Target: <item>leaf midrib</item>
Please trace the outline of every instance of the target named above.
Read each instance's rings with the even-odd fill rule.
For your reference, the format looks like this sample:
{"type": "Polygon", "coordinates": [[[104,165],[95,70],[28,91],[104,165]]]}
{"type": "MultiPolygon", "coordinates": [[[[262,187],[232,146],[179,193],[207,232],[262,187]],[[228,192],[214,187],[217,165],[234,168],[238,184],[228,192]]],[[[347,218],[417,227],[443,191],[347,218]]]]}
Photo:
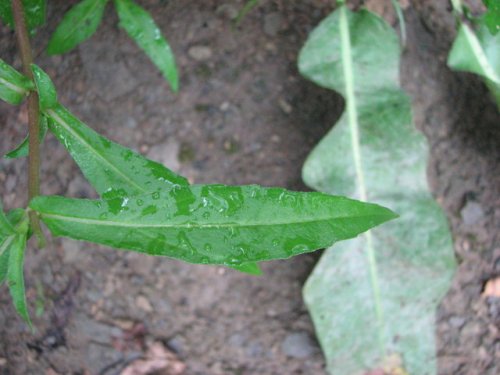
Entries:
{"type": "Polygon", "coordinates": [[[390,215],[355,215],[334,217],[330,217],[313,219],[294,221],[286,221],[262,223],[253,222],[245,223],[232,222],[230,223],[199,224],[190,222],[190,223],[169,224],[135,223],[96,219],[83,218],[54,214],[40,212],[35,209],[33,209],[39,213],[42,218],[51,219],[88,225],[105,226],[131,228],[141,229],[154,228],[184,228],[188,229],[213,228],[228,228],[237,227],[241,228],[250,227],[280,226],[302,224],[308,224],[322,222],[329,222],[337,220],[352,219],[383,217],[390,219],[390,215]]]}
{"type": "Polygon", "coordinates": [[[12,83],[8,81],[1,77],[0,78],[0,84],[2,84],[13,91],[21,95],[25,95],[26,94],[28,90],[27,90],[12,83]]]}

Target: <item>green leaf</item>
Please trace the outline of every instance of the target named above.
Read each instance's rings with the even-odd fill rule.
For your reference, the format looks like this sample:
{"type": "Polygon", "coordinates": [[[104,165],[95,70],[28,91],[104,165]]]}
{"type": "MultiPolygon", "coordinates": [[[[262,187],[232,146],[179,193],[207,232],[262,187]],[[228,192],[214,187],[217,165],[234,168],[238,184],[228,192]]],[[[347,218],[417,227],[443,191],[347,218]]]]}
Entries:
{"type": "Polygon", "coordinates": [[[102,197],[112,197],[117,195],[126,196],[134,196],[158,190],[168,190],[179,185],[188,185],[187,181],[182,177],[177,175],[159,163],[149,160],[127,148],[113,142],[98,134],[80,121],[60,104],[44,113],[53,121],[49,121],[49,128],[67,149],[80,167],[85,176],[102,197]]]}
{"type": "MultiPolygon", "coordinates": [[[[28,29],[31,33],[39,26],[43,25],[45,23],[46,7],[46,0],[22,0],[25,17],[26,24],[28,29]]],[[[11,4],[11,0],[0,0],[0,17],[5,24],[14,29],[14,23],[11,4]]]]}
{"type": "Polygon", "coordinates": [[[252,262],[248,263],[243,263],[240,265],[234,265],[229,267],[233,269],[240,272],[245,273],[256,276],[260,276],[263,273],[258,263],[252,262]]]}
{"type": "Polygon", "coordinates": [[[69,51],[85,40],[92,36],[97,29],[102,19],[107,2],[107,0],[83,0],[71,9],[64,15],[63,19],[52,36],[47,47],[47,53],[50,55],[61,54],[69,51]]]}
{"type": "Polygon", "coordinates": [[[14,228],[4,212],[2,203],[0,201],[0,236],[4,237],[15,233],[15,232],[14,228]]]}
{"type": "Polygon", "coordinates": [[[15,235],[9,236],[6,241],[10,241],[6,247],[9,252],[7,276],[7,281],[10,293],[12,297],[14,306],[19,315],[23,318],[30,327],[32,327],[31,321],[29,315],[25,293],[24,276],[23,268],[24,266],[24,255],[29,226],[27,216],[24,219],[17,228],[18,232],[15,235]]]}
{"type": "Polygon", "coordinates": [[[39,97],[39,101],[40,111],[45,111],[54,107],[58,104],[57,95],[55,87],[51,79],[41,68],[34,64],[32,64],[31,67],[35,84],[39,97]]]}
{"type": "Polygon", "coordinates": [[[8,220],[7,226],[11,226],[5,231],[0,233],[0,285],[5,281],[7,274],[9,258],[9,248],[14,238],[11,236],[16,234],[18,229],[16,228],[25,216],[25,209],[15,209],[11,211],[7,214],[7,219],[4,214],[0,207],[1,212],[0,216],[4,216],[2,220],[8,220]],[[5,240],[9,239],[9,241],[5,240]]]}
{"type": "Polygon", "coordinates": [[[24,76],[12,67],[0,59],[0,99],[14,105],[20,104],[29,93],[30,90],[34,88],[33,82],[24,76]]]}
{"type": "Polygon", "coordinates": [[[433,199],[426,184],[426,162],[427,148],[424,137],[412,127],[409,98],[399,89],[399,45],[396,34],[383,20],[367,11],[352,13],[344,5],[325,19],[311,34],[300,54],[299,69],[302,74],[316,83],[341,93],[346,101],[346,111],[337,124],[322,140],[309,156],[303,168],[303,177],[307,185],[324,192],[360,197],[387,206],[401,213],[401,218],[352,241],[342,243],[326,251],[305,285],[304,298],[312,317],[330,372],[338,375],[363,373],[379,368],[390,352],[400,356],[407,372],[411,374],[434,374],[436,370],[434,334],[434,319],[436,306],[448,289],[455,267],[453,248],[446,218],[433,199]]]}
{"type": "MultiPolygon", "coordinates": [[[[28,156],[29,152],[29,136],[26,136],[24,140],[16,148],[5,155],[5,158],[10,159],[24,157],[28,156]]],[[[47,119],[43,114],[40,118],[40,127],[39,140],[41,144],[45,137],[48,127],[47,123],[47,119]]]]}
{"type": "Polygon", "coordinates": [[[352,238],[374,226],[394,218],[395,214],[383,207],[319,193],[298,193],[276,188],[263,188],[256,186],[245,186],[202,185],[157,192],[137,197],[128,197],[96,201],[56,197],[36,197],[29,206],[39,213],[41,219],[54,234],[154,255],[166,256],[194,263],[238,266],[244,263],[289,257],[328,246],[337,241],[352,238]]]}
{"type": "Polygon", "coordinates": [[[235,24],[236,26],[240,25],[240,24],[247,14],[259,4],[260,0],[247,0],[243,7],[240,10],[237,15],[235,20],[235,24]]]}
{"type": "Polygon", "coordinates": [[[128,34],[149,57],[158,68],[169,83],[174,92],[178,92],[178,74],[173,53],[168,43],[161,34],[161,31],[155,23],[150,14],[131,0],[115,0],[115,4],[120,21],[120,25],[128,34]]]}
{"type": "Polygon", "coordinates": [[[483,0],[483,1],[487,8],[487,12],[484,15],[484,23],[488,28],[491,34],[496,35],[500,30],[500,1],[496,0],[483,0]]]}
{"type": "Polygon", "coordinates": [[[454,70],[463,71],[474,73],[482,77],[489,88],[495,99],[498,107],[500,107],[500,34],[492,35],[484,24],[484,20],[480,20],[476,34],[467,24],[462,23],[449,55],[447,63],[450,68],[454,70]]]}

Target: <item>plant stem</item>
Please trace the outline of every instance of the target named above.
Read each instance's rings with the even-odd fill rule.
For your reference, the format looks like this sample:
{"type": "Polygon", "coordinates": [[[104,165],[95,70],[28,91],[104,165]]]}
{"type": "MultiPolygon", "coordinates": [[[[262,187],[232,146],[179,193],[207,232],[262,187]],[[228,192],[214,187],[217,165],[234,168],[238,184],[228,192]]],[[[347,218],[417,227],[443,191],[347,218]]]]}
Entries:
{"type": "MultiPolygon", "coordinates": [[[[37,91],[31,91],[27,99],[28,111],[29,139],[28,174],[28,201],[39,194],[40,147],[39,140],[39,103],[37,91]]],[[[18,47],[21,57],[23,72],[28,78],[33,79],[33,74],[31,70],[31,65],[33,61],[31,46],[28,31],[26,25],[23,6],[21,0],[13,0],[11,1],[18,47]]],[[[30,212],[30,219],[33,231],[39,238],[39,243],[42,243],[40,224],[35,212],[30,212]]]]}

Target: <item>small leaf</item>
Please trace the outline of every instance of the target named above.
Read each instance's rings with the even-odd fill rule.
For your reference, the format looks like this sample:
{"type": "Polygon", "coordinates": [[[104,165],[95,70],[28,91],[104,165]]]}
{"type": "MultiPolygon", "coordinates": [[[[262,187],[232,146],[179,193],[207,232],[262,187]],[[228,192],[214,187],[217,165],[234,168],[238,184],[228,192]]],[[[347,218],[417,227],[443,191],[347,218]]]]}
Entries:
{"type": "Polygon", "coordinates": [[[179,185],[188,185],[187,181],[158,163],[147,159],[133,151],[109,140],[94,131],[81,122],[66,109],[60,105],[44,113],[53,121],[49,121],[49,128],[67,149],[80,167],[85,176],[101,196],[110,197],[121,195],[134,196],[158,190],[167,190],[179,185]]]}
{"type": "Polygon", "coordinates": [[[15,234],[10,234],[12,235],[6,236],[0,235],[0,286],[5,281],[7,274],[8,270],[9,256],[9,250],[11,245],[15,238],[15,234]]]}
{"type": "Polygon", "coordinates": [[[174,92],[178,92],[178,74],[174,56],[168,43],[161,34],[161,31],[155,23],[150,14],[131,0],[115,0],[115,4],[120,21],[120,25],[128,34],[144,51],[158,68],[169,83],[174,92]]]}
{"type": "Polygon", "coordinates": [[[380,206],[320,193],[306,193],[290,192],[283,189],[248,186],[201,185],[174,189],[140,196],[95,201],[57,197],[36,197],[29,206],[39,213],[41,219],[54,234],[154,255],[167,256],[194,263],[238,266],[244,263],[284,258],[326,247],[337,241],[352,238],[376,225],[397,217],[389,210],[380,206]]]}
{"type": "Polygon", "coordinates": [[[20,104],[28,94],[30,90],[34,88],[33,82],[24,76],[12,67],[0,59],[0,99],[14,105],[20,104]]]}
{"type": "Polygon", "coordinates": [[[259,276],[263,273],[258,263],[252,262],[248,263],[244,263],[240,265],[231,266],[230,268],[240,272],[245,273],[252,275],[259,276]]]}
{"type": "Polygon", "coordinates": [[[69,51],[82,42],[92,36],[97,29],[102,19],[107,0],[83,0],[71,9],[64,15],[63,19],[50,39],[47,49],[48,55],[61,54],[69,51]]]}
{"type": "MultiPolygon", "coordinates": [[[[26,136],[24,140],[16,148],[5,155],[5,158],[10,159],[24,157],[28,156],[29,152],[29,136],[26,136]]],[[[48,128],[46,116],[42,115],[40,118],[40,127],[39,140],[41,144],[43,142],[48,128]]]]}
{"type": "Polygon", "coordinates": [[[9,254],[7,276],[7,280],[10,293],[12,297],[14,306],[19,315],[23,318],[30,327],[32,327],[29,315],[25,293],[24,277],[23,273],[24,261],[24,255],[28,231],[28,226],[29,228],[27,217],[25,217],[18,227],[19,234],[17,233],[11,237],[12,239],[8,247],[9,254]]]}
{"type": "Polygon", "coordinates": [[[247,0],[243,7],[241,8],[236,17],[235,21],[235,25],[238,26],[240,25],[242,21],[249,12],[259,4],[260,0],[247,0]]]}
{"type": "MultiPolygon", "coordinates": [[[[22,0],[25,17],[26,25],[31,34],[38,26],[42,26],[45,22],[46,10],[46,0],[22,0]]],[[[14,23],[11,4],[11,0],[0,0],[0,17],[5,24],[14,29],[14,23]]]]}
{"type": "Polygon", "coordinates": [[[34,80],[39,97],[39,101],[40,111],[44,111],[51,108],[55,107],[58,103],[57,99],[57,95],[55,87],[51,79],[41,68],[32,63],[31,68],[33,75],[34,80]]]}

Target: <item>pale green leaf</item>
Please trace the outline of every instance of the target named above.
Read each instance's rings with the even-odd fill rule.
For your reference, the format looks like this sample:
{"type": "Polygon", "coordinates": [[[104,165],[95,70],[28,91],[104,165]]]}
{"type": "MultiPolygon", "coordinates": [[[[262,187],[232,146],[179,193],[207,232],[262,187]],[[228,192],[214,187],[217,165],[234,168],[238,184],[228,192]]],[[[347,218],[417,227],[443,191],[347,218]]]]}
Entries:
{"type": "Polygon", "coordinates": [[[44,113],[53,121],[49,121],[49,128],[67,149],[80,167],[85,176],[101,196],[110,197],[118,195],[127,196],[134,196],[158,190],[168,190],[180,185],[187,185],[187,181],[182,177],[177,175],[159,163],[147,159],[135,152],[103,137],[88,127],[61,105],[60,104],[44,113]]]}
{"type": "MultiPolygon", "coordinates": [[[[29,136],[26,136],[25,138],[16,148],[5,155],[5,158],[10,159],[24,157],[28,156],[29,152],[29,136]]],[[[47,119],[44,115],[40,115],[40,126],[39,139],[40,143],[43,143],[48,127],[47,123],[47,119]]]]}
{"type": "Polygon", "coordinates": [[[50,55],[61,54],[69,51],[93,35],[97,29],[102,19],[106,5],[109,0],[83,0],[68,11],[64,16],[51,38],[47,47],[47,53],[50,55]]]}
{"type": "MultiPolygon", "coordinates": [[[[22,0],[23,7],[25,15],[25,21],[28,29],[31,33],[39,26],[43,25],[45,23],[46,9],[46,0],[22,0]]],[[[14,23],[11,4],[11,0],[0,0],[0,17],[5,24],[14,29],[14,23]]]]}
{"type": "Polygon", "coordinates": [[[263,188],[256,186],[237,186],[208,185],[178,188],[137,197],[128,197],[97,201],[73,199],[58,197],[36,197],[29,206],[39,213],[41,219],[54,234],[155,255],[167,256],[194,263],[238,266],[244,263],[284,258],[326,247],[337,241],[352,238],[374,226],[394,218],[396,215],[386,208],[345,198],[316,193],[299,193],[277,188],[263,188]]]}
{"type": "Polygon", "coordinates": [[[240,265],[234,265],[229,267],[233,269],[240,272],[245,273],[256,276],[262,275],[262,271],[258,263],[252,262],[248,262],[250,263],[243,263],[240,265]]]}
{"type": "Polygon", "coordinates": [[[399,89],[399,45],[396,34],[382,19],[364,10],[354,14],[342,6],[321,23],[311,34],[300,54],[299,67],[301,73],[318,84],[341,93],[346,99],[346,112],[308,157],[303,169],[304,180],[310,186],[323,192],[360,197],[390,207],[402,215],[399,219],[352,241],[342,243],[326,251],[305,285],[304,297],[312,318],[331,373],[337,375],[362,373],[379,368],[390,352],[402,356],[404,368],[411,374],[434,374],[436,370],[434,334],[434,314],[438,303],[448,289],[455,267],[454,255],[446,218],[431,196],[426,183],[426,161],[427,149],[424,137],[412,127],[409,98],[399,89]]]}
{"type": "Polygon", "coordinates": [[[466,24],[462,23],[460,27],[456,38],[449,54],[447,63],[450,68],[454,70],[463,71],[474,73],[482,77],[489,88],[495,99],[498,107],[500,108],[500,32],[495,35],[491,34],[485,25],[483,24],[484,20],[480,20],[476,33],[466,24]]]}
{"type": "Polygon", "coordinates": [[[174,92],[178,92],[178,74],[173,53],[167,41],[162,35],[160,30],[149,13],[131,0],[115,0],[115,5],[120,21],[120,25],[128,34],[149,57],[158,68],[169,83],[174,92]]]}
{"type": "Polygon", "coordinates": [[[32,82],[12,67],[0,59],[0,99],[12,104],[20,104],[29,93],[30,90],[34,88],[33,82],[32,82]]]}

